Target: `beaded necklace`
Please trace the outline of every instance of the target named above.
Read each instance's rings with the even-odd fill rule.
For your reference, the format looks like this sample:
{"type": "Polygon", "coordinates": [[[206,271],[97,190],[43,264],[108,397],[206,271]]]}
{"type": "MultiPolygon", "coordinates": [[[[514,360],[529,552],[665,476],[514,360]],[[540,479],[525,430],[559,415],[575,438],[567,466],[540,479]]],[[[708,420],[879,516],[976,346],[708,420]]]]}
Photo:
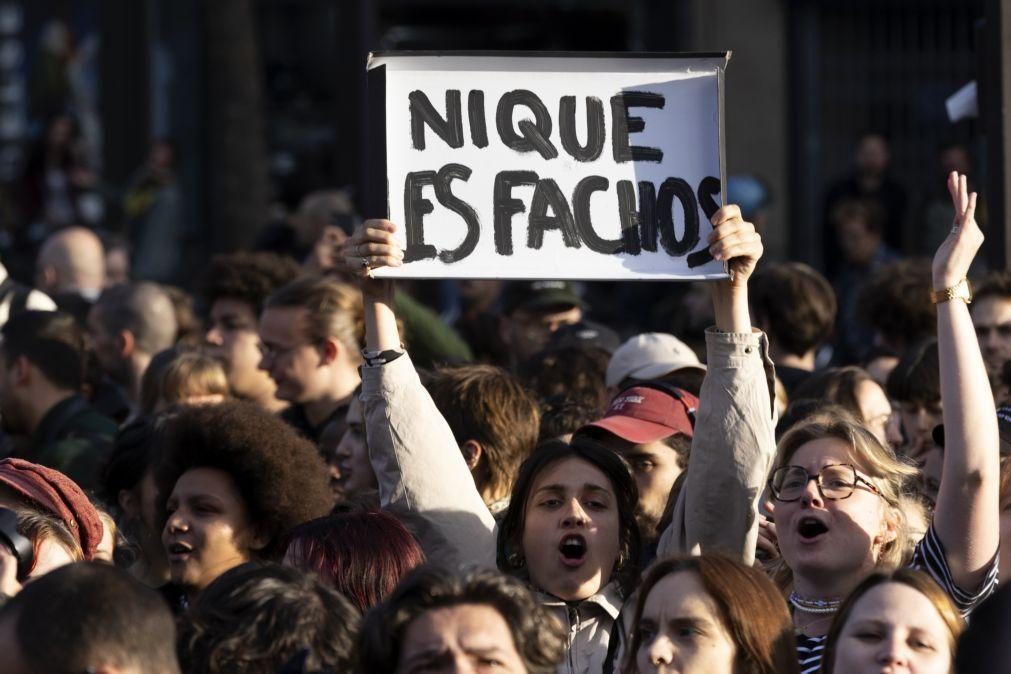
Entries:
{"type": "Polygon", "coordinates": [[[796,609],[804,613],[819,614],[829,614],[837,612],[842,603],[842,600],[827,600],[809,599],[801,597],[794,592],[790,592],[789,599],[790,604],[796,609]]]}

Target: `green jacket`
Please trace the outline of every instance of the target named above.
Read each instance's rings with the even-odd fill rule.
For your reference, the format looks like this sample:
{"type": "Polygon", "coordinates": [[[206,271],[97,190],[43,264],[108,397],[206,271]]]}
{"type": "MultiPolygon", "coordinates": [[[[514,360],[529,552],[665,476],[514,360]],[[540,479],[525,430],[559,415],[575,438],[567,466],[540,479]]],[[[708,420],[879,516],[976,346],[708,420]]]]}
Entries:
{"type": "Polygon", "coordinates": [[[71,395],[55,405],[46,413],[32,435],[30,442],[21,455],[24,459],[59,470],[75,481],[83,490],[93,490],[98,487],[103,467],[111,452],[117,429],[116,423],[96,411],[79,395],[71,395]]]}

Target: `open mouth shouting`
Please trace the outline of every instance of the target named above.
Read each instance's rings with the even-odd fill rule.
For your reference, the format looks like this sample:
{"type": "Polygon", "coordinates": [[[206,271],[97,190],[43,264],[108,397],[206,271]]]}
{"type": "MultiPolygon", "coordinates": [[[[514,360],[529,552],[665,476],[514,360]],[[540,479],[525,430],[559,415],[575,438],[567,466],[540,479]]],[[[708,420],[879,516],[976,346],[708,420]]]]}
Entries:
{"type": "Polygon", "coordinates": [[[821,539],[829,530],[825,523],[813,516],[805,516],[800,519],[797,526],[797,531],[803,543],[813,543],[821,539]]]}
{"type": "Polygon", "coordinates": [[[585,538],[583,536],[575,534],[571,534],[564,537],[559,546],[560,560],[563,565],[574,568],[582,565],[586,561],[587,546],[585,538]]]}
{"type": "Polygon", "coordinates": [[[180,562],[187,561],[192,554],[193,548],[190,544],[178,541],[169,544],[166,549],[169,562],[180,562]]]}

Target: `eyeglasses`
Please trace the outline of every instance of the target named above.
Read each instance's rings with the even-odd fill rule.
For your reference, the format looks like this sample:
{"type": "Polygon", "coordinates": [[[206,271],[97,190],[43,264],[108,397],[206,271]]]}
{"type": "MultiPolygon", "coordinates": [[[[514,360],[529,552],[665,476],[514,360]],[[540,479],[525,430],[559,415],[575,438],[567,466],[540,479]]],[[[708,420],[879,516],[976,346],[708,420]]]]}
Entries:
{"type": "Polygon", "coordinates": [[[258,346],[263,360],[273,360],[279,358],[286,357],[302,346],[308,345],[313,346],[313,344],[308,342],[299,343],[289,347],[282,347],[261,342],[258,346]]]}
{"type": "Polygon", "coordinates": [[[813,476],[800,466],[785,466],[775,470],[769,482],[769,488],[776,500],[782,502],[791,502],[799,500],[807,489],[807,485],[811,480],[815,480],[819,492],[823,498],[830,500],[839,500],[849,498],[858,487],[879,495],[879,489],[858,474],[856,468],[849,464],[834,464],[823,467],[819,473],[813,476]]]}

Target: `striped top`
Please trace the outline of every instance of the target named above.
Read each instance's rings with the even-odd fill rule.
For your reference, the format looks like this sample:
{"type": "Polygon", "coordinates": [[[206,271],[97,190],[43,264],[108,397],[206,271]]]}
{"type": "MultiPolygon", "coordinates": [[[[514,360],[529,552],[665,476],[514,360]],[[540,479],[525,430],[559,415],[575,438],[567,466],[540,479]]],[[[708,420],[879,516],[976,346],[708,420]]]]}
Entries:
{"type": "MultiPolygon", "coordinates": [[[[984,580],[976,592],[967,592],[956,585],[952,578],[943,545],[931,523],[925,536],[916,546],[908,567],[920,570],[931,576],[953,601],[963,617],[968,617],[972,610],[997,589],[998,578],[998,559],[996,555],[984,580]]],[[[802,674],[816,674],[820,669],[827,636],[812,637],[797,635],[797,651],[802,674]]]]}

